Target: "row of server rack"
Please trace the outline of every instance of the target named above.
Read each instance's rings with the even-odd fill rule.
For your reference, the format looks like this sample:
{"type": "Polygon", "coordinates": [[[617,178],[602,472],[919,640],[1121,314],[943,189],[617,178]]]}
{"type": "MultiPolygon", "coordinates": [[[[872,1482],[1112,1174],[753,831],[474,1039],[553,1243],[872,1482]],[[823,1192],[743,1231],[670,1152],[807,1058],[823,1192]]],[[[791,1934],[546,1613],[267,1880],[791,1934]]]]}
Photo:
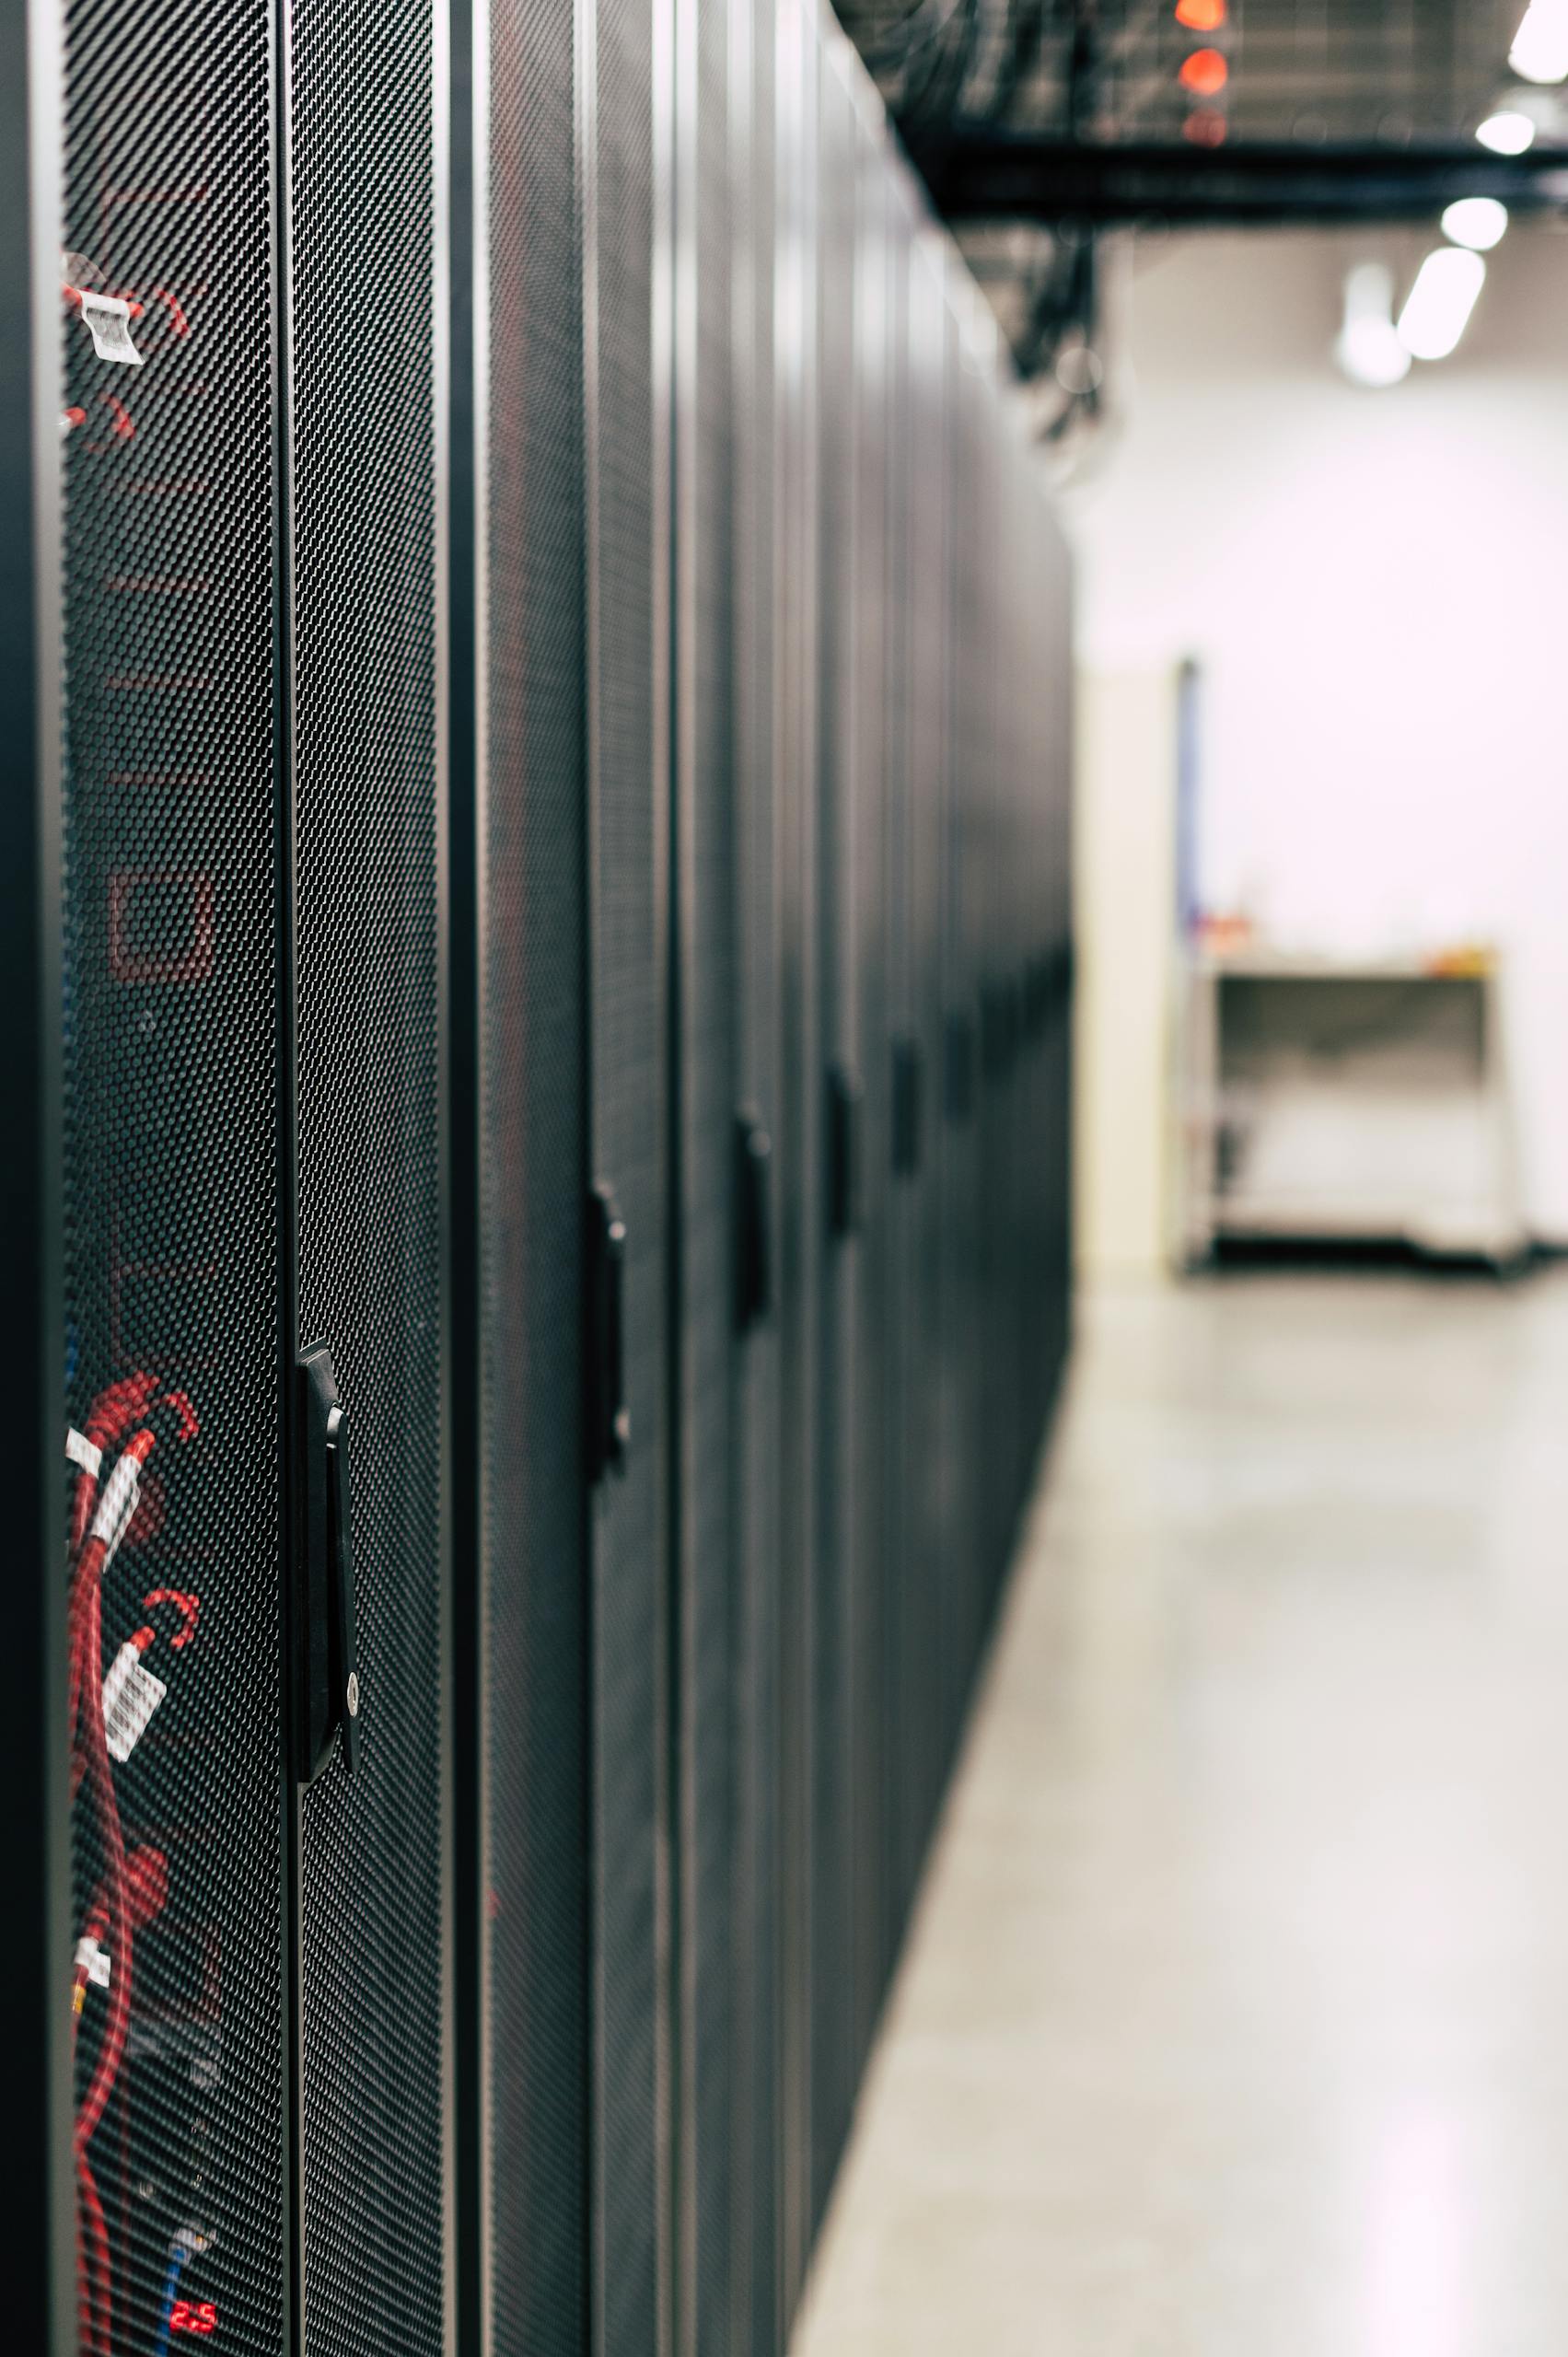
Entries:
{"type": "Polygon", "coordinates": [[[6,1931],[11,2345],[60,2357],[172,2357],[197,2340],[236,2357],[778,2357],[796,2309],[1047,1421],[1067,1341],[1069,570],[970,281],[925,212],[853,51],[807,0],[28,0],[0,29],[3,825],[9,1682],[0,1749],[11,1797],[6,1931]]]}

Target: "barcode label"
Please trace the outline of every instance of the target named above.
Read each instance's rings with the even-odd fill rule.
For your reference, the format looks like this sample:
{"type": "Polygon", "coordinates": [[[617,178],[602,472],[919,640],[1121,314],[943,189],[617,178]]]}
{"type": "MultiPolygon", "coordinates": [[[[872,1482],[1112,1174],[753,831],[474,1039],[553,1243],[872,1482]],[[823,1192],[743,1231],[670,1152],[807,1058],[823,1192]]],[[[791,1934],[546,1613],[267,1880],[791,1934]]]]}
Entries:
{"type": "Polygon", "coordinates": [[[130,331],[130,312],[128,301],[84,289],[81,296],[81,314],[91,332],[98,355],[108,362],[141,366],[142,357],[134,345],[130,331]]]}
{"type": "Polygon", "coordinates": [[[103,1701],[106,1743],[111,1757],[121,1763],[127,1761],[167,1690],[166,1685],[145,1667],[134,1643],[126,1643],[117,1656],[104,1680],[103,1701]]]}

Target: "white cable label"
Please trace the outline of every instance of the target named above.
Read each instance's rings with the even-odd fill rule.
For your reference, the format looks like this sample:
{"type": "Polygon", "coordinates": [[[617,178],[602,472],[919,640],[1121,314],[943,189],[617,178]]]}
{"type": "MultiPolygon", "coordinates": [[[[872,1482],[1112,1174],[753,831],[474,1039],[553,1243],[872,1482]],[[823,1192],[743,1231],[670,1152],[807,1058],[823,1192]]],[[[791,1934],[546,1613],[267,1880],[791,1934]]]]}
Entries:
{"type": "Polygon", "coordinates": [[[108,1988],[110,1978],[110,1960],[109,1955],[95,1938],[85,1936],[77,1944],[74,1959],[76,1968],[85,1972],[89,1984],[108,1988]]]}
{"type": "Polygon", "coordinates": [[[91,1535],[103,1541],[106,1550],[104,1571],[112,1561],[121,1539],[134,1513],[139,1496],[139,1464],[128,1452],[119,1459],[102,1492],[91,1535]]]}
{"type": "Polygon", "coordinates": [[[97,354],[106,361],[138,366],[143,365],[141,354],[135,349],[130,332],[130,310],[128,301],[86,289],[81,294],[81,314],[91,332],[97,354]]]}
{"type": "Polygon", "coordinates": [[[103,1701],[106,1744],[110,1756],[121,1763],[127,1761],[167,1690],[167,1686],[145,1668],[134,1642],[128,1642],[120,1650],[104,1680],[103,1701]]]}
{"type": "Polygon", "coordinates": [[[69,1428],[66,1435],[65,1451],[66,1457],[96,1480],[100,1470],[102,1452],[81,1433],[74,1428],[69,1428]]]}

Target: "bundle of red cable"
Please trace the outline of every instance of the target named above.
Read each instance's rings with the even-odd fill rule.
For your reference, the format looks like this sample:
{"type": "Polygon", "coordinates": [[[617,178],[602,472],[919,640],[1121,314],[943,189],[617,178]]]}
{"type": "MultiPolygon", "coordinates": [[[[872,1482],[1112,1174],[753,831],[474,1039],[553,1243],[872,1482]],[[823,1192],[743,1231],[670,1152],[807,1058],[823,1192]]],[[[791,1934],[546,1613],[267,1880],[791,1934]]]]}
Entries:
{"type": "Polygon", "coordinates": [[[110,1969],[107,2015],[90,2078],[76,2108],[73,2138],[81,2219],[78,2273],[81,2342],[89,2357],[112,2357],[112,2293],[110,2247],[103,2210],[88,2160],[88,2148],[112,2095],[125,2048],[131,2005],[134,1929],[159,1912],[167,1891],[167,1870],[159,1852],[143,1849],[128,1864],[114,1788],[103,1707],[101,1578],[133,1514],[138,1477],[167,1429],[181,1441],[196,1436],[196,1413],[183,1392],[160,1392],[156,1379],[141,1371],[109,1387],[96,1399],[83,1435],[91,1453],[76,1482],[70,1528],[72,1572],[67,1617],[68,1725],[72,1748],[71,1791],[74,1800],[86,1778],[99,1831],[105,1874],[85,1929],[97,1939],[109,1933],[110,1969]],[[107,1481],[99,1481],[102,1460],[131,1426],[136,1427],[107,1481]],[[110,1497],[128,1500],[120,1520],[110,1511],[110,1497]]]}

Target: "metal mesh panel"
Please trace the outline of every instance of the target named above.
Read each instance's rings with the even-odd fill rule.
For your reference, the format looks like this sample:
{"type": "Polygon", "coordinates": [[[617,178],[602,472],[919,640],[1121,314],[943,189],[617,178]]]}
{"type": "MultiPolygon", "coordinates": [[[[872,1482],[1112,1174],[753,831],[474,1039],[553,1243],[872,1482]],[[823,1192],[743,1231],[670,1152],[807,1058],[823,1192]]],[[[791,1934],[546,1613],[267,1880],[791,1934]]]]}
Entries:
{"type": "Polygon", "coordinates": [[[781,930],[781,1062],[778,1212],[782,1420],[780,1727],[782,2055],[782,2239],[785,2318],[794,2315],[809,2250],[812,1980],[811,1768],[816,1744],[813,1684],[817,1470],[814,1403],[818,1369],[820,1109],[816,961],[817,687],[814,642],[817,557],[816,337],[817,325],[816,20],[805,0],[779,0],[777,61],[775,426],[778,439],[775,628],[779,655],[775,673],[777,884],[781,930]]]}
{"type": "Polygon", "coordinates": [[[96,1510],[91,1475],[73,1472],[68,1516],[79,1557],[72,1635],[80,1690],[72,1850],[74,1930],[103,1953],[102,1980],[78,1952],[77,2122],[99,2119],[77,2174],[86,2276],[82,2344],[138,2357],[190,2319],[237,2351],[273,2352],[282,2339],[282,1910],[279,1861],[279,1455],[277,798],[273,765],[268,10],[245,0],[208,12],[82,0],[65,17],[66,286],[129,299],[135,364],[103,358],[69,293],[64,307],[66,1417],[105,1447],[104,1487],[122,1447],[147,1455],[136,1513],[100,1577],[84,1523],[96,1510]],[[109,1685],[156,1677],[164,1692],[132,1748],[133,1724],[100,1706],[109,1685]]]}
{"type": "MultiPolygon", "coordinates": [[[[733,0],[730,15],[730,105],[733,576],[736,897],[739,915],[738,1098],[777,1133],[779,953],[774,865],[774,469],[773,333],[774,17],[770,0],[733,0]]],[[[779,1357],[776,1317],[754,1326],[739,1353],[738,1412],[737,1822],[735,1880],[737,2003],[732,2042],[734,2346],[766,2357],[781,2344],[778,2241],[778,1906],[779,1357]]]]}
{"type": "Polygon", "coordinates": [[[908,1517],[899,1586],[905,1612],[904,1778],[912,1850],[907,1863],[912,1888],[938,1802],[947,1758],[941,1704],[944,1504],[939,1417],[942,1123],[939,1115],[942,1022],[942,823],[947,785],[947,671],[950,656],[946,517],[947,430],[943,289],[923,234],[911,255],[908,330],[910,372],[908,602],[906,785],[909,831],[910,1019],[924,1074],[921,1164],[912,1197],[907,1457],[901,1500],[908,1517]]]}
{"type": "Polygon", "coordinates": [[[736,1006],[730,608],[729,323],[726,0],[684,0],[678,93],[677,270],[675,282],[676,795],[675,861],[680,1023],[680,1489],[681,1929],[682,2347],[723,2357],[729,2348],[732,1965],[734,1463],[736,1006]]]}
{"type": "Polygon", "coordinates": [[[581,1887],[587,1818],[584,1651],[587,1640],[580,1401],[585,1054],[582,460],[582,332],[574,122],[574,12],[570,0],[491,8],[488,547],[488,737],[482,846],[483,1465],[489,1810],[488,1963],[492,2189],[491,2328],[497,2357],[582,2349],[587,2343],[587,1918],[581,1887]]]}
{"type": "MultiPolygon", "coordinates": [[[[917,478],[912,435],[909,308],[912,226],[907,190],[896,184],[888,191],[889,274],[888,325],[889,382],[885,594],[889,604],[885,641],[887,696],[882,841],[885,885],[886,1033],[878,1052],[885,1064],[914,1047],[911,939],[911,526],[912,484],[917,478]]],[[[877,1575],[882,1584],[886,1709],[883,1763],[887,1805],[883,1973],[891,1975],[912,1886],[916,1852],[908,1766],[912,1684],[911,1600],[902,1568],[912,1550],[911,1395],[913,1379],[915,1253],[914,1167],[899,1167],[899,1122],[895,1120],[888,1202],[888,1284],[884,1337],[884,1520],[877,1575]]]]}
{"type": "Polygon", "coordinates": [[[664,1533],[665,1228],[663,1182],[663,970],[655,950],[664,822],[654,743],[654,581],[652,318],[652,20],[648,0],[595,3],[587,257],[590,612],[587,689],[594,826],[593,1177],[610,1185],[626,1225],[624,1376],[632,1439],[626,1461],[598,1486],[594,1513],[595,2194],[595,2342],[606,2357],[630,2357],[656,2347],[663,2287],[658,2249],[663,2211],[656,1840],[666,1731],[660,1703],[668,1567],[664,1533]]]}
{"type": "MultiPolygon", "coordinates": [[[[817,1472],[812,1665],[814,1740],[811,1763],[812,1939],[810,2232],[820,2220],[848,2125],[854,2077],[852,1956],[853,1826],[857,1799],[852,1778],[851,1607],[854,1558],[854,1435],[858,1407],[849,1360],[854,1338],[855,1244],[830,1233],[819,1177],[809,1194],[810,1214],[824,1240],[819,1265],[819,1357],[814,1396],[817,1472]]],[[[819,373],[818,570],[814,640],[817,672],[817,931],[819,979],[815,1065],[822,1079],[856,1063],[854,1027],[854,647],[850,624],[854,600],[853,380],[854,352],[855,124],[851,103],[835,63],[820,64],[818,165],[820,192],[817,322],[819,373]]]]}
{"type": "Polygon", "coordinates": [[[886,1395],[890,1271],[886,1208],[889,1178],[888,900],[883,829],[888,761],[888,604],[891,327],[886,165],[878,141],[863,125],[857,138],[854,422],[855,603],[854,614],[855,909],[860,1067],[865,1092],[862,1126],[863,1235],[858,1258],[855,1572],[850,1666],[855,1808],[854,1830],[855,2051],[865,2058],[885,1987],[889,1903],[887,1825],[893,1794],[888,1747],[886,1395]]]}
{"type": "Polygon", "coordinates": [[[443,2328],[441,1745],[441,1338],[438,1204],[436,706],[433,371],[433,23],[426,0],[305,0],[293,17],[295,518],[300,1335],[331,1346],[352,1432],[364,1758],[352,1781],[335,1760],[306,1797],[303,1831],[306,2346],[321,2357],[408,2357],[441,2347],[443,2328]]]}

